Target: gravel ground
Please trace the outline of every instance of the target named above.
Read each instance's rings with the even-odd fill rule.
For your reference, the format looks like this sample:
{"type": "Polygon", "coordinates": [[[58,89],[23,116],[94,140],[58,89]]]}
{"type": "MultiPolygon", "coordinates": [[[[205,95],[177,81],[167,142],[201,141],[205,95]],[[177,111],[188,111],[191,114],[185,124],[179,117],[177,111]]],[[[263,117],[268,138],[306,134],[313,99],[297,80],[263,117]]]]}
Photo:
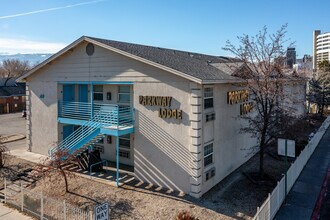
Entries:
{"type": "MultiPolygon", "coordinates": [[[[91,208],[98,202],[109,201],[111,210],[111,219],[174,219],[178,212],[184,210],[188,211],[201,220],[205,219],[210,220],[215,219],[219,220],[224,219],[251,219],[256,211],[256,207],[261,205],[268,195],[276,185],[276,182],[282,178],[282,173],[285,173],[284,159],[276,156],[276,147],[273,145],[266,149],[264,170],[269,179],[262,184],[256,184],[241,173],[250,173],[258,170],[259,158],[259,154],[255,155],[247,162],[221,182],[214,187],[200,199],[195,199],[187,195],[180,196],[176,192],[169,194],[149,186],[137,183],[134,185],[125,185],[119,188],[109,186],[80,176],[70,175],[69,180],[69,187],[70,193],[65,193],[64,181],[62,177],[55,174],[49,178],[38,180],[35,185],[30,186],[31,190],[38,192],[42,191],[46,195],[60,199],[64,199],[71,204],[75,204],[82,208],[91,208]]],[[[33,167],[33,164],[17,158],[10,157],[6,165],[11,169],[0,169],[0,176],[8,175],[8,170],[11,170],[12,175],[16,175],[16,171],[21,171],[29,167],[33,167]]],[[[306,139],[309,133],[315,129],[321,123],[317,122],[312,126],[305,127],[301,130],[297,129],[298,133],[304,136],[302,139],[306,139]]]]}

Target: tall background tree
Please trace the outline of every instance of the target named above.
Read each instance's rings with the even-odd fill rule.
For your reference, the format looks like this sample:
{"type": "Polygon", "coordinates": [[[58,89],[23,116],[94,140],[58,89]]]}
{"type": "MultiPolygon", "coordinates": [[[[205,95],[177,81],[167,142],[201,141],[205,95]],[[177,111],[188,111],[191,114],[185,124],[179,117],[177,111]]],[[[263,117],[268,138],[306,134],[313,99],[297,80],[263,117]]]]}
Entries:
{"type": "Polygon", "coordinates": [[[290,94],[286,91],[285,87],[289,84],[292,79],[289,75],[285,74],[284,63],[285,65],[286,46],[291,48],[292,44],[287,44],[287,39],[285,38],[287,25],[283,25],[275,34],[268,34],[266,26],[255,36],[245,35],[238,37],[239,43],[237,47],[229,41],[223,49],[232,53],[249,67],[249,71],[245,71],[239,76],[245,80],[245,85],[250,93],[250,98],[254,103],[254,107],[255,111],[242,117],[247,120],[248,125],[242,129],[242,132],[250,133],[252,137],[258,138],[258,146],[260,158],[259,171],[259,178],[263,178],[264,174],[264,168],[263,170],[265,147],[275,138],[281,136],[290,124],[288,118],[291,118],[290,113],[290,108],[288,102],[292,102],[290,94]]]}
{"type": "Polygon", "coordinates": [[[318,112],[321,117],[323,117],[324,113],[324,109],[330,105],[330,63],[328,60],[324,60],[318,64],[318,69],[316,73],[312,79],[309,82],[308,101],[313,104],[317,105],[318,112]]]}
{"type": "Polygon", "coordinates": [[[0,66],[0,76],[4,78],[18,77],[22,75],[27,71],[30,70],[31,66],[30,66],[28,61],[22,61],[18,59],[4,59],[0,66]]]}

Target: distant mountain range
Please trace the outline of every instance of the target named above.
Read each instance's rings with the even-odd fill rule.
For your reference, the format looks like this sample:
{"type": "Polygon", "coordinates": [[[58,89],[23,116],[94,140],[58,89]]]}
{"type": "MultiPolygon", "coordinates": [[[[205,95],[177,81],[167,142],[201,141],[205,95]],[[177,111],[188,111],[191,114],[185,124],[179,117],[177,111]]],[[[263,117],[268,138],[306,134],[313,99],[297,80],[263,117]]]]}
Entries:
{"type": "Polygon", "coordinates": [[[4,62],[3,61],[3,60],[10,59],[18,59],[22,61],[23,61],[27,60],[30,64],[31,65],[33,66],[43,61],[48,58],[53,54],[48,53],[44,53],[26,54],[1,54],[0,52],[0,63],[4,62]]]}

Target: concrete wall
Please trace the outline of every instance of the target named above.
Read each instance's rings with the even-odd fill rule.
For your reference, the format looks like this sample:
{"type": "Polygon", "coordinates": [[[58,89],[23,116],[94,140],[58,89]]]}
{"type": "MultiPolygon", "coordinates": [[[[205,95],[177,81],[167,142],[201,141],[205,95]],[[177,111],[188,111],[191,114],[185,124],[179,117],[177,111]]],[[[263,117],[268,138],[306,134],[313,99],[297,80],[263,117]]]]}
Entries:
{"type": "Polygon", "coordinates": [[[240,104],[232,104],[234,105],[227,104],[227,92],[232,91],[240,90],[243,88],[230,84],[217,84],[212,86],[214,91],[214,108],[203,110],[203,148],[206,143],[213,142],[213,148],[214,152],[213,157],[213,164],[204,167],[204,158],[203,156],[202,171],[202,179],[203,185],[202,190],[202,194],[206,192],[232,172],[253,156],[255,152],[253,148],[257,143],[256,139],[251,138],[251,134],[245,134],[241,132],[241,128],[248,125],[246,121],[240,118],[240,104]],[[215,120],[213,121],[205,122],[205,114],[209,112],[215,112],[215,120]],[[215,167],[215,176],[206,181],[205,176],[206,172],[215,167]]]}
{"type": "Polygon", "coordinates": [[[171,81],[167,80],[161,83],[145,83],[139,82],[134,85],[135,126],[134,155],[134,165],[136,177],[142,180],[172,189],[183,191],[189,194],[190,190],[189,179],[192,173],[191,164],[191,155],[189,148],[191,142],[189,133],[190,125],[190,93],[189,82],[171,81]],[[183,113],[182,119],[166,118],[167,119],[160,118],[158,114],[160,106],[146,106],[139,104],[139,95],[146,96],[172,96],[172,109],[181,109],[183,113]]]}
{"type": "Polygon", "coordinates": [[[297,118],[305,116],[307,111],[306,106],[306,82],[304,81],[290,81],[284,88],[284,98],[285,96],[284,104],[288,112],[288,113],[297,118]]]}

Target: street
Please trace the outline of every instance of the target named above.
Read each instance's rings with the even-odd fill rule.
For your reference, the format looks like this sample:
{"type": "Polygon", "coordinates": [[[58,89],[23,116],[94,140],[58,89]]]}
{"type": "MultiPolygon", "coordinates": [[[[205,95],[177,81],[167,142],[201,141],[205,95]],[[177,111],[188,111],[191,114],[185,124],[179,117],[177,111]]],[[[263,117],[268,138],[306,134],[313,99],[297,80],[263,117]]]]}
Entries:
{"type": "MultiPolygon", "coordinates": [[[[21,118],[21,113],[13,113],[11,114],[4,114],[0,115],[0,136],[17,134],[21,134],[26,135],[26,119],[22,117],[21,118]]],[[[26,139],[22,139],[17,141],[11,142],[5,144],[6,146],[9,150],[20,149],[26,149],[26,139]]]]}

